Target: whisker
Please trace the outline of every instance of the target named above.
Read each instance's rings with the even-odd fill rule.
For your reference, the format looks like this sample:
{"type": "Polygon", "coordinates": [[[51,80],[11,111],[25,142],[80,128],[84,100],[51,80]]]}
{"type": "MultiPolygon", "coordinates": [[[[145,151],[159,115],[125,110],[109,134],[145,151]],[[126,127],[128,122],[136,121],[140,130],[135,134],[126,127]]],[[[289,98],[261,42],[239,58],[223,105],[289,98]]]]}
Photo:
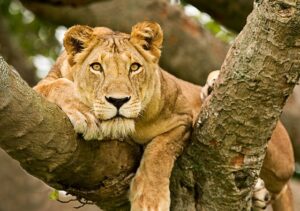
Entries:
{"type": "Polygon", "coordinates": [[[94,106],[94,108],[109,108],[110,109],[114,107],[110,106],[112,107],[104,106],[94,106]]]}

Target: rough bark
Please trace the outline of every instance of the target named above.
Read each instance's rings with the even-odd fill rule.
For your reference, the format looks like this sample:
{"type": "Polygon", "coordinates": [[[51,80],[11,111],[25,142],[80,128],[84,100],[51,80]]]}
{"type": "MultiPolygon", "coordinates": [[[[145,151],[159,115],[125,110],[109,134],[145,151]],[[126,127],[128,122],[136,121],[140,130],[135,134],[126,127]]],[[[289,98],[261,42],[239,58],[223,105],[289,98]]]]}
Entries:
{"type": "Polygon", "coordinates": [[[205,0],[186,0],[184,1],[198,8],[201,11],[208,13],[213,18],[220,23],[228,28],[237,32],[241,31],[241,30],[244,26],[246,23],[246,19],[252,10],[253,6],[253,1],[251,0],[213,0],[209,1],[205,0]]]}
{"type": "MultiPolygon", "coordinates": [[[[200,210],[200,203],[204,210],[241,210],[249,208],[250,191],[254,181],[258,174],[265,151],[265,145],[271,134],[285,101],[299,77],[299,61],[297,57],[299,50],[300,3],[292,1],[264,0],[250,17],[247,25],[231,49],[222,67],[221,77],[213,95],[203,108],[191,143],[177,163],[172,175],[172,210],[200,210]]],[[[95,202],[99,205],[109,210],[115,210],[119,205],[126,204],[126,193],[130,179],[138,164],[141,153],[140,148],[133,143],[115,141],[105,142],[85,142],[75,135],[71,125],[64,114],[54,105],[37,96],[19,77],[15,72],[10,71],[7,65],[0,59],[0,146],[12,156],[20,162],[24,169],[56,188],[66,190],[71,193],[95,202]]]]}
{"type": "Polygon", "coordinates": [[[118,31],[130,32],[132,26],[140,21],[147,20],[153,20],[160,23],[164,31],[164,35],[163,54],[160,62],[163,68],[182,79],[193,82],[197,84],[204,84],[208,73],[213,70],[219,69],[220,65],[224,59],[227,51],[227,45],[220,41],[205,30],[191,18],[186,17],[180,8],[175,6],[171,6],[166,0],[146,0],[142,1],[138,0],[113,0],[93,3],[75,8],[70,6],[56,6],[43,3],[39,3],[25,0],[22,0],[22,3],[39,17],[61,24],[69,26],[75,24],[85,24],[93,26],[106,26],[118,31]]]}
{"type": "Polygon", "coordinates": [[[181,196],[185,201],[177,200],[173,206],[175,210],[188,200],[196,197],[199,201],[195,202],[195,208],[201,204],[203,210],[250,210],[251,200],[251,188],[259,174],[265,153],[266,146],[287,98],[299,78],[299,53],[300,1],[265,0],[260,2],[258,6],[248,18],[248,22],[230,50],[221,68],[221,74],[211,98],[206,102],[201,111],[193,136],[192,144],[188,147],[178,163],[182,170],[186,170],[185,175],[194,175],[194,177],[183,177],[184,180],[176,180],[181,171],[177,170],[174,183],[178,186],[172,191],[179,194],[179,189],[193,189],[193,197],[187,195],[181,196]],[[196,187],[192,185],[196,182],[196,187]]]}
{"type": "Polygon", "coordinates": [[[24,80],[31,86],[35,85],[37,83],[37,79],[35,75],[35,69],[32,63],[28,58],[24,52],[20,47],[18,44],[10,34],[9,30],[4,18],[3,18],[1,14],[0,15],[0,52],[8,62],[12,65],[17,69],[24,80]]]}

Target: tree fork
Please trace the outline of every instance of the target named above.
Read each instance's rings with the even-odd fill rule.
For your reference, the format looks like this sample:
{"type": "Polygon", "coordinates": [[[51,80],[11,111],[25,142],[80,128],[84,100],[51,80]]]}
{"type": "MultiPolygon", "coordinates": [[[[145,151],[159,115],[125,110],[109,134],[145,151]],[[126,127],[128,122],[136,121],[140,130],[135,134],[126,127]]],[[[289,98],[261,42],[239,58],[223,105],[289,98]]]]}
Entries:
{"type": "Polygon", "coordinates": [[[129,187],[130,181],[139,163],[139,159],[141,156],[141,150],[138,145],[130,142],[118,141],[87,142],[75,134],[73,127],[65,114],[55,105],[42,98],[21,79],[18,73],[8,66],[2,57],[0,59],[0,147],[4,149],[10,156],[19,161],[22,167],[31,174],[39,178],[49,185],[57,189],[66,191],[80,198],[84,198],[92,201],[104,208],[113,208],[127,204],[127,191],[129,187]]]}
{"type": "MultiPolygon", "coordinates": [[[[291,92],[299,77],[299,63],[298,59],[299,47],[300,5],[299,1],[259,0],[259,4],[248,19],[248,23],[230,50],[222,67],[219,81],[212,96],[205,104],[202,110],[190,144],[176,164],[173,172],[171,189],[172,193],[172,210],[249,210],[251,189],[261,167],[267,141],[271,135],[271,131],[274,127],[287,97],[291,92]]],[[[42,99],[21,80],[17,73],[9,69],[4,60],[0,58],[0,146],[13,157],[19,161],[24,169],[57,189],[63,189],[73,194],[95,202],[100,206],[109,210],[127,203],[126,194],[130,180],[138,164],[141,153],[140,147],[132,143],[116,141],[104,142],[86,142],[77,137],[65,114],[56,106],[42,99]]]]}

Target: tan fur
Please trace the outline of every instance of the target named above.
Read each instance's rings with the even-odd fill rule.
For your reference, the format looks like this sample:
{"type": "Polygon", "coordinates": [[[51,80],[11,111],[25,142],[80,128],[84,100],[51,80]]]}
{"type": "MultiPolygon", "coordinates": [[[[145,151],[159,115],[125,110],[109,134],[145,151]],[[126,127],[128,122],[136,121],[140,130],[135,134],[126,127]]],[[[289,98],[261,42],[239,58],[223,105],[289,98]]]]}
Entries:
{"type": "Polygon", "coordinates": [[[272,196],[272,206],[274,211],[282,211],[280,210],[289,211],[293,211],[293,200],[292,193],[289,186],[289,181],[293,174],[295,169],[294,162],[294,156],[291,142],[287,132],[281,122],[278,123],[273,133],[270,141],[269,141],[266,155],[261,172],[260,177],[265,181],[266,187],[270,192],[272,196]]]}
{"type": "Polygon", "coordinates": [[[174,161],[182,150],[189,136],[192,125],[195,121],[201,105],[200,95],[200,87],[178,79],[162,70],[158,64],[163,37],[162,31],[159,25],[153,22],[143,22],[134,26],[130,35],[117,32],[102,27],[93,29],[87,26],[74,26],[67,31],[64,40],[65,52],[60,56],[47,77],[34,88],[49,100],[55,103],[66,112],[75,128],[76,132],[82,133],[85,139],[120,139],[128,137],[141,144],[147,144],[140,166],[131,185],[130,198],[132,205],[132,210],[169,210],[170,203],[169,180],[174,161]],[[120,98],[129,97],[131,99],[119,108],[108,102],[107,97],[120,98]],[[103,71],[95,71],[90,65],[96,62],[100,63],[103,71]],[[133,63],[140,63],[140,68],[136,71],[128,71],[133,63]],[[116,117],[117,111],[123,117],[116,117]]]}
{"type": "MultiPolygon", "coordinates": [[[[132,182],[130,189],[131,210],[136,211],[142,210],[147,211],[169,211],[170,201],[169,180],[175,159],[180,154],[188,139],[190,132],[199,112],[202,103],[200,97],[201,87],[192,84],[178,79],[161,69],[158,64],[163,37],[162,31],[159,25],[153,22],[143,22],[135,25],[132,29],[131,35],[113,31],[103,27],[92,28],[87,26],[73,26],[66,32],[64,40],[65,51],[58,59],[46,78],[41,81],[34,89],[50,101],[56,103],[68,115],[77,133],[81,133],[86,140],[121,139],[128,137],[140,144],[147,144],[140,165],[132,182]],[[130,99],[118,108],[108,99],[130,99]],[[140,67],[135,71],[130,70],[131,64],[139,63],[140,67]],[[94,63],[101,64],[101,68],[96,71],[93,67],[94,63]]],[[[281,179],[282,175],[286,176],[283,172],[276,176],[277,169],[282,166],[278,166],[270,172],[276,171],[274,178],[281,179]]],[[[267,164],[273,166],[274,159],[270,159],[267,164]]],[[[285,157],[289,155],[281,155],[285,157]]]]}

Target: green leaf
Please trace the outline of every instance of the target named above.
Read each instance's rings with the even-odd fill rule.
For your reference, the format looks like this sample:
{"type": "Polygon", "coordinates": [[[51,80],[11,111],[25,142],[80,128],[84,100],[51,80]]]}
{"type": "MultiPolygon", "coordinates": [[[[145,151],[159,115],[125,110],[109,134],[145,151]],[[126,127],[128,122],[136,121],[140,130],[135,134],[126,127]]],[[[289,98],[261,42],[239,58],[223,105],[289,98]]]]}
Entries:
{"type": "Polygon", "coordinates": [[[55,189],[50,193],[49,198],[49,199],[54,200],[58,200],[59,198],[59,191],[55,189]]]}

